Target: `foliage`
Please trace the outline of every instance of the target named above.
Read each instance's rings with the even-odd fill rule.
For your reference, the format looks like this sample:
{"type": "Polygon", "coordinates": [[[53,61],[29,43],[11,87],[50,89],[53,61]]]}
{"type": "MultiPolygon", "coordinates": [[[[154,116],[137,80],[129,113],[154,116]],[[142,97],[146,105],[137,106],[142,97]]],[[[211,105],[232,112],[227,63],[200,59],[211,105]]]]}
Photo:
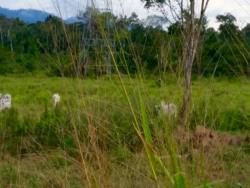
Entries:
{"type": "MultiPolygon", "coordinates": [[[[46,21],[28,25],[17,20],[8,19],[4,17],[0,17],[0,28],[1,44],[0,51],[1,55],[0,60],[0,74],[18,73],[39,71],[45,72],[50,75],[65,76],[70,76],[75,74],[76,65],[80,64],[85,62],[87,56],[91,56],[91,61],[89,67],[89,75],[107,73],[104,69],[108,60],[105,54],[114,53],[115,60],[120,71],[131,74],[143,70],[151,74],[168,71],[181,72],[179,63],[182,56],[183,36],[183,27],[180,21],[170,24],[167,31],[159,27],[145,26],[134,12],[129,18],[125,17],[117,17],[109,13],[105,13],[95,12],[93,18],[94,24],[88,32],[88,22],[69,24],[64,24],[62,20],[56,17],[51,16],[46,19],[46,21]],[[84,49],[84,43],[83,38],[91,35],[97,36],[105,41],[106,36],[116,43],[114,45],[108,42],[103,46],[103,44],[96,45],[93,49],[84,49]]],[[[207,28],[207,22],[204,20],[202,35],[202,45],[199,46],[199,53],[196,58],[195,62],[194,73],[205,75],[212,75],[216,76],[225,75],[230,76],[249,75],[250,47],[249,42],[250,38],[249,25],[240,30],[236,24],[236,19],[232,14],[217,15],[217,21],[220,23],[218,32],[212,28],[207,28]]],[[[83,14],[87,20],[89,12],[83,14]]],[[[156,3],[156,1],[148,1],[148,3],[156,3]]]]}
{"type": "MultiPolygon", "coordinates": [[[[0,112],[0,157],[4,160],[0,160],[0,186],[17,185],[21,184],[25,187],[56,185],[62,183],[74,187],[72,181],[84,186],[87,178],[82,178],[83,168],[81,164],[81,156],[82,152],[85,161],[91,168],[92,176],[103,178],[97,180],[100,184],[105,182],[112,187],[140,185],[155,185],[155,181],[159,183],[161,187],[194,187],[199,184],[209,186],[212,180],[225,179],[226,183],[233,186],[239,182],[247,186],[249,185],[249,169],[239,167],[249,166],[248,144],[244,148],[238,147],[232,151],[221,151],[217,153],[210,152],[205,160],[200,156],[206,154],[199,150],[198,157],[194,158],[195,149],[186,143],[190,151],[183,154],[175,151],[186,147],[181,144],[176,144],[172,132],[175,125],[171,120],[154,112],[154,106],[164,99],[179,105],[181,98],[181,87],[176,78],[168,74],[165,85],[158,87],[154,79],[143,80],[133,79],[123,76],[123,81],[126,87],[137,122],[139,132],[145,140],[141,141],[138,137],[138,133],[133,127],[135,121],[124,95],[119,86],[119,82],[116,76],[110,78],[104,77],[97,79],[75,79],[51,77],[18,77],[8,76],[0,77],[0,91],[12,93],[13,99],[13,109],[0,112]],[[50,98],[54,92],[58,92],[62,97],[61,103],[55,109],[50,98]],[[221,167],[210,170],[209,166],[221,167]]],[[[193,108],[190,127],[198,125],[203,125],[215,130],[231,132],[242,135],[248,134],[250,129],[249,122],[250,103],[249,98],[250,91],[248,79],[244,78],[233,79],[221,78],[210,79],[202,78],[193,82],[193,108]]]]}

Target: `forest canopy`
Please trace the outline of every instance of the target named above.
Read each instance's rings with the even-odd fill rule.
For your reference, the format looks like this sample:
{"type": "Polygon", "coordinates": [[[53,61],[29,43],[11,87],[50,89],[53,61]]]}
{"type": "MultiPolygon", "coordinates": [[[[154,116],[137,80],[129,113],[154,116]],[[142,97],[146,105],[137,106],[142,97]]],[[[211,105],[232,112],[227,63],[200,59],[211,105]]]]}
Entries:
{"type": "MultiPolygon", "coordinates": [[[[62,20],[57,17],[49,16],[44,22],[40,22],[33,24],[27,24],[17,19],[10,19],[0,16],[0,74],[22,73],[29,72],[45,72],[46,74],[58,76],[67,76],[72,75],[74,62],[84,62],[84,57],[87,53],[91,58],[88,74],[103,74],[104,72],[101,67],[105,66],[106,59],[102,58],[103,52],[109,50],[102,48],[92,50],[91,56],[88,50],[84,50],[84,42],[88,32],[88,22],[81,22],[70,24],[64,24],[62,20]]],[[[119,69],[125,73],[136,73],[141,68],[145,69],[147,73],[152,74],[158,73],[164,71],[178,72],[183,42],[182,32],[183,26],[180,21],[173,22],[165,29],[160,25],[152,26],[144,24],[135,13],[128,17],[118,17],[109,13],[96,12],[95,17],[96,24],[92,29],[91,33],[95,33],[100,38],[104,37],[103,32],[108,33],[113,43],[112,50],[114,52],[119,69]],[[113,24],[105,22],[107,17],[113,24]],[[107,30],[107,24],[112,28],[107,30]]],[[[250,74],[249,62],[250,60],[250,23],[241,29],[236,24],[236,19],[231,13],[223,15],[217,15],[217,21],[219,25],[218,31],[208,26],[205,19],[201,39],[202,44],[199,49],[199,52],[195,60],[193,72],[196,74],[220,76],[221,75],[233,76],[246,75],[250,74]]],[[[148,6],[159,1],[147,1],[146,4],[148,6]]],[[[159,17],[153,17],[154,23],[158,23],[159,17]]],[[[87,10],[83,15],[88,14],[87,10]]]]}

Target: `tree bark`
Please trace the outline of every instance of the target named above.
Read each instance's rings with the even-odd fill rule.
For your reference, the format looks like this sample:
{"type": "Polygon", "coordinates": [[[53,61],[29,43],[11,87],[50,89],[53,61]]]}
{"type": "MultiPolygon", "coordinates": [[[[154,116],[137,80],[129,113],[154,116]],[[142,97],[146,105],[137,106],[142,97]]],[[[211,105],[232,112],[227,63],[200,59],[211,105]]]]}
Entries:
{"type": "Polygon", "coordinates": [[[197,50],[197,46],[199,41],[200,31],[197,26],[195,22],[195,2],[194,0],[190,0],[190,17],[187,21],[187,24],[185,33],[185,43],[183,51],[183,58],[184,80],[184,88],[183,101],[180,113],[180,124],[183,126],[187,126],[189,114],[190,105],[191,101],[191,97],[192,87],[191,89],[192,70],[193,64],[197,50]]]}
{"type": "Polygon", "coordinates": [[[195,0],[189,0],[190,2],[190,6],[189,10],[190,16],[187,20],[185,32],[184,33],[185,43],[183,51],[183,58],[182,63],[183,61],[184,77],[184,85],[183,100],[181,110],[180,112],[179,123],[183,127],[187,127],[188,125],[188,121],[190,108],[192,92],[192,80],[191,82],[192,77],[192,73],[193,63],[197,54],[197,50],[200,39],[200,38],[204,16],[209,2],[209,0],[202,0],[201,5],[200,15],[198,20],[195,19],[195,0]]]}

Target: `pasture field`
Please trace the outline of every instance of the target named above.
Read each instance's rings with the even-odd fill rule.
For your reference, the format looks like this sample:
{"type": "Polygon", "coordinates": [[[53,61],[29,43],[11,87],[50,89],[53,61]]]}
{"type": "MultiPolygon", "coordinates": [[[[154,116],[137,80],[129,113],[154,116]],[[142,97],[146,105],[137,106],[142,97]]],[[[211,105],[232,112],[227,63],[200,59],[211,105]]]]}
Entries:
{"type": "Polygon", "coordinates": [[[250,80],[246,78],[237,78],[233,79],[223,78],[198,78],[193,81],[192,90],[192,110],[190,114],[189,132],[193,132],[198,125],[223,134],[245,138],[240,144],[223,146],[219,142],[206,148],[197,148],[191,143],[178,144],[175,138],[174,131],[176,124],[176,119],[160,116],[155,110],[155,106],[163,100],[174,103],[180,108],[182,97],[182,81],[171,75],[167,75],[160,86],[156,78],[130,78],[126,76],[107,76],[96,79],[81,79],[34,76],[0,76],[0,93],[10,93],[12,97],[12,109],[0,113],[0,187],[181,187],[250,187],[250,145],[249,141],[250,131],[250,80]],[[53,107],[51,98],[54,93],[59,93],[62,100],[58,107],[53,107]]]}

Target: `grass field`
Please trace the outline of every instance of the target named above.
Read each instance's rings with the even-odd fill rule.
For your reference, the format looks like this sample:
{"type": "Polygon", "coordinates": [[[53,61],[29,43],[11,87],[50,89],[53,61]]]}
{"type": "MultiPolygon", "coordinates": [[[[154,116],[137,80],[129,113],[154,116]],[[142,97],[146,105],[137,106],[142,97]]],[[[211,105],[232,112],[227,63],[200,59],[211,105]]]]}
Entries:
{"type": "MultiPolygon", "coordinates": [[[[14,77],[0,77],[0,93],[11,93],[13,102],[13,109],[0,113],[0,187],[141,187],[250,187],[250,142],[237,145],[222,147],[218,146],[214,149],[194,148],[192,144],[177,144],[173,132],[175,125],[175,120],[157,115],[154,106],[158,104],[163,100],[174,103],[180,106],[182,97],[181,93],[182,89],[181,81],[170,75],[168,75],[161,86],[153,78],[149,79],[129,78],[125,76],[120,80],[115,76],[84,80],[66,78],[30,77],[26,76],[14,77]],[[59,93],[62,98],[60,105],[54,109],[51,99],[53,93],[59,93]]],[[[246,78],[231,79],[223,78],[204,78],[194,80],[192,88],[193,92],[192,109],[190,119],[190,133],[198,124],[214,130],[232,135],[249,136],[250,130],[250,80],[246,78]]]]}

